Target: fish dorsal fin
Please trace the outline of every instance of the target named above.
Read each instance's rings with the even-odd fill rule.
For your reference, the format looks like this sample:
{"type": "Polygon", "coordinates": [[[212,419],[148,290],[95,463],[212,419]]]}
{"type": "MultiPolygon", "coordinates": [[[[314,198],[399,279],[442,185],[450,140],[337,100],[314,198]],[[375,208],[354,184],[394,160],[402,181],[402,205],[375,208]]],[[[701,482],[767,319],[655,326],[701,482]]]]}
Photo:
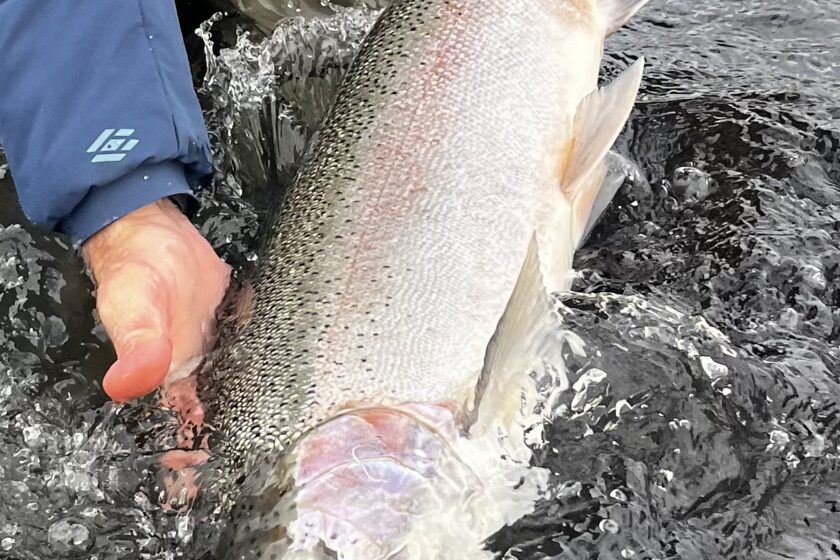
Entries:
{"type": "Polygon", "coordinates": [[[607,36],[616,31],[626,23],[648,0],[597,0],[598,10],[605,27],[607,36]]]}
{"type": "Polygon", "coordinates": [[[632,110],[640,85],[645,59],[640,58],[608,86],[593,91],[580,102],[574,120],[572,147],[561,174],[560,189],[574,209],[574,242],[578,242],[586,229],[593,206],[603,211],[609,201],[598,198],[606,172],[603,160],[623,128],[632,110]]]}

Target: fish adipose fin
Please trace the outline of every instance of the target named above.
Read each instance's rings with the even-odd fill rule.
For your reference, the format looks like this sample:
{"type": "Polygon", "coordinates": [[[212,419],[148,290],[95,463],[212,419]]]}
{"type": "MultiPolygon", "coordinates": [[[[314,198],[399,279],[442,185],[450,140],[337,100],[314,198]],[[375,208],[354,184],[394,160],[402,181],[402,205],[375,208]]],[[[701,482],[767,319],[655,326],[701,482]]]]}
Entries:
{"type": "Polygon", "coordinates": [[[624,25],[648,0],[597,0],[597,7],[606,28],[606,36],[610,35],[624,25]]]}

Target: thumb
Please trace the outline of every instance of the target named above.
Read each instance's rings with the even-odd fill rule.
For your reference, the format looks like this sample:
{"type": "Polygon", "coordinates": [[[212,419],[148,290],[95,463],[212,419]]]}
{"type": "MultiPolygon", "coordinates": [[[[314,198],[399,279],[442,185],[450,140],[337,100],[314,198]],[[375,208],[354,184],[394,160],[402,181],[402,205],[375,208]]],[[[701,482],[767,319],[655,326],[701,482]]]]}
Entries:
{"type": "Polygon", "coordinates": [[[169,339],[157,331],[145,329],[129,333],[130,341],[123,345],[117,360],[108,370],[103,381],[103,389],[113,401],[122,402],[147,395],[159,387],[163,382],[168,372],[172,357],[172,345],[169,339]]]}
{"type": "Polygon", "coordinates": [[[103,388],[110,398],[116,401],[126,401],[147,395],[161,385],[169,370],[173,352],[169,322],[169,284],[147,264],[142,262],[128,262],[119,267],[102,274],[97,292],[97,306],[101,319],[113,342],[118,358],[107,372],[103,381],[103,388]]]}

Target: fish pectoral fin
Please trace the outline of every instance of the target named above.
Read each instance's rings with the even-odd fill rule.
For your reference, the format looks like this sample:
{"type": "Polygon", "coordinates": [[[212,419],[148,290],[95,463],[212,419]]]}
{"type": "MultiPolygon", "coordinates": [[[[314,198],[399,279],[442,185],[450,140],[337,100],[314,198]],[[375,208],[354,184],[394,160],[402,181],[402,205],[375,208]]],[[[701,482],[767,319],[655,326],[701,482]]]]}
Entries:
{"type": "Polygon", "coordinates": [[[648,0],[597,0],[597,7],[605,26],[607,36],[614,32],[624,25],[648,0]]]}
{"type": "Polygon", "coordinates": [[[551,364],[559,373],[556,385],[563,391],[568,385],[562,362],[562,345],[558,339],[560,320],[554,311],[551,298],[545,287],[541,274],[536,236],[532,236],[528,253],[509,301],[486,350],[484,364],[475,391],[468,423],[472,424],[473,431],[487,429],[497,420],[509,427],[519,413],[528,414],[536,402],[537,390],[529,372],[541,368],[544,362],[551,364]]]}
{"type": "Polygon", "coordinates": [[[606,170],[604,159],[623,128],[631,112],[639,90],[644,64],[644,58],[640,58],[608,86],[593,91],[580,102],[574,120],[572,148],[560,177],[560,190],[572,206],[573,234],[573,244],[577,246],[584,234],[608,205],[618,186],[614,185],[607,189],[602,189],[606,170]]]}

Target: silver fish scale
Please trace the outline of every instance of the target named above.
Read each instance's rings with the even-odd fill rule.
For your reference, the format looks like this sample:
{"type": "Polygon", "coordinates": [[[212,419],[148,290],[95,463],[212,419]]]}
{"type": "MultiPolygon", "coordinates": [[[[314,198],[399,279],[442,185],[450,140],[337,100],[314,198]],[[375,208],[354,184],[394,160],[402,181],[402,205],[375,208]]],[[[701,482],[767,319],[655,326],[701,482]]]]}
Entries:
{"type": "Polygon", "coordinates": [[[219,392],[218,423],[237,455],[253,449],[285,449],[310,428],[353,406],[418,402],[461,406],[475,383],[489,341],[513,289],[530,240],[541,189],[556,188],[555,158],[568,135],[570,116],[579,99],[594,87],[603,40],[578,25],[564,28],[564,12],[581,2],[514,0],[499,2],[402,0],[386,9],[365,41],[316,140],[311,155],[291,188],[274,225],[254,290],[252,309],[232,340],[225,340],[213,374],[219,392]]]}

